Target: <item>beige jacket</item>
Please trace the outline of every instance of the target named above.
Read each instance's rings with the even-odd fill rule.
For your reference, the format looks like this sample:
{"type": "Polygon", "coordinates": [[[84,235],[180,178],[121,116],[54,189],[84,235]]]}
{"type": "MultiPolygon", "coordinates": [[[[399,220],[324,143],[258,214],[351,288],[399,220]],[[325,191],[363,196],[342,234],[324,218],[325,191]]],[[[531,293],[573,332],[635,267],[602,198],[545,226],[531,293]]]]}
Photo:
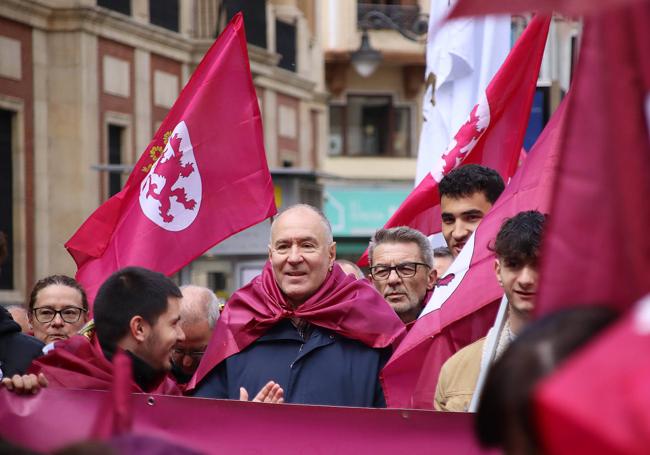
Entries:
{"type": "Polygon", "coordinates": [[[484,337],[458,351],[443,364],[437,384],[434,402],[434,408],[439,411],[467,412],[479,376],[484,346],[486,338],[484,337]]]}

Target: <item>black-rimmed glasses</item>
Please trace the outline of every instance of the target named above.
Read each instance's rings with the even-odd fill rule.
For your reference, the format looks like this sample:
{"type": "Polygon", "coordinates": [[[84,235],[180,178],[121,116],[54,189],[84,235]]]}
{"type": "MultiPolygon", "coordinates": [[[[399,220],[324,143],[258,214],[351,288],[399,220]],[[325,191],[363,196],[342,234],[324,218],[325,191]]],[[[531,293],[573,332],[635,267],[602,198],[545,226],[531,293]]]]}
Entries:
{"type": "Polygon", "coordinates": [[[186,350],[179,348],[173,348],[172,353],[172,359],[175,363],[179,364],[186,355],[191,358],[193,363],[198,363],[202,357],[205,353],[205,349],[202,351],[186,350]]]}
{"type": "Polygon", "coordinates": [[[417,262],[405,262],[393,266],[379,265],[370,268],[370,273],[373,279],[378,280],[384,280],[388,279],[392,271],[394,270],[400,278],[409,278],[415,276],[419,266],[423,266],[427,268],[432,268],[428,264],[417,262]]]}
{"type": "Polygon", "coordinates": [[[46,307],[34,308],[32,311],[36,320],[41,323],[48,323],[54,320],[57,314],[58,314],[65,323],[76,323],[80,318],[82,313],[85,313],[87,310],[77,307],[72,306],[64,308],[61,310],[56,310],[50,307],[46,307]]]}

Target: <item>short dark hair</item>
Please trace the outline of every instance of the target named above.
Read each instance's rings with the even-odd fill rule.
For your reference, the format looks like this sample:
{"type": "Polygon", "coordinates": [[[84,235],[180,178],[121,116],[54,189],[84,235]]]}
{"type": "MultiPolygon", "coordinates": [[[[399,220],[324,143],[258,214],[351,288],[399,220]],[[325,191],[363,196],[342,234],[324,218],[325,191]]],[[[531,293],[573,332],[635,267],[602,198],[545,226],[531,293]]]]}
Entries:
{"type": "Polygon", "coordinates": [[[127,267],[116,272],[107,279],[99,289],[94,302],[94,315],[96,335],[102,347],[110,351],[114,351],[117,344],[128,332],[131,319],[135,316],[141,316],[147,323],[154,325],[160,316],[167,310],[169,297],[183,298],[179,287],[163,274],[139,267],[127,267]]]}
{"type": "Polygon", "coordinates": [[[447,247],[438,247],[434,249],[433,250],[433,254],[434,258],[443,257],[448,257],[452,258],[453,256],[450,249],[447,247]]]}
{"type": "Polygon", "coordinates": [[[537,211],[533,210],[521,212],[510,218],[504,221],[491,248],[495,253],[499,259],[504,261],[507,266],[520,265],[537,262],[545,220],[545,215],[537,211]]]}
{"type": "Polygon", "coordinates": [[[573,353],[583,346],[597,334],[614,321],[618,315],[614,310],[603,305],[582,305],[561,310],[529,324],[505,351],[489,370],[482,392],[475,421],[475,431],[480,442],[485,447],[501,447],[512,453],[511,442],[515,433],[519,436],[518,441],[525,442],[530,453],[541,452],[539,438],[536,431],[532,396],[535,387],[542,379],[550,374],[573,353]]]}
{"type": "Polygon", "coordinates": [[[505,187],[504,181],[496,171],[487,167],[475,164],[468,164],[459,167],[453,170],[443,177],[439,184],[439,193],[441,197],[445,196],[454,199],[464,198],[478,192],[483,193],[488,201],[492,204],[496,201],[503,191],[505,187]]]}
{"type": "Polygon", "coordinates": [[[82,305],[85,310],[88,310],[88,301],[86,293],[82,286],[73,278],[66,275],[50,275],[38,281],[34,286],[31,292],[28,304],[28,309],[31,314],[38,296],[38,293],[45,288],[51,285],[61,285],[69,287],[78,291],[81,295],[82,305]]]}

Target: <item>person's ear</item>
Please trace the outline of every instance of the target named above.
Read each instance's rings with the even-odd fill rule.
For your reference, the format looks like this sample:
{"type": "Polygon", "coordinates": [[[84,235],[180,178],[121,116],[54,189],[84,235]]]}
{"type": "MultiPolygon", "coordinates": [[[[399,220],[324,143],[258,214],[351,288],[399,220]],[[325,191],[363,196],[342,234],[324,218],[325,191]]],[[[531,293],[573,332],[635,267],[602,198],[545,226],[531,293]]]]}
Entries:
{"type": "Polygon", "coordinates": [[[500,286],[503,287],[503,284],[500,273],[501,271],[501,265],[499,259],[497,258],[494,263],[494,267],[497,280],[500,286]]]}
{"type": "Polygon", "coordinates": [[[427,285],[427,290],[429,290],[433,289],[437,281],[437,272],[435,268],[431,268],[429,273],[427,285]]]}
{"type": "Polygon", "coordinates": [[[139,315],[135,315],[137,316],[132,317],[129,323],[130,333],[133,338],[139,342],[143,342],[148,336],[150,329],[149,324],[139,315]]]}
{"type": "Polygon", "coordinates": [[[329,262],[329,267],[331,271],[336,258],[336,242],[332,242],[329,246],[328,248],[329,262]]]}

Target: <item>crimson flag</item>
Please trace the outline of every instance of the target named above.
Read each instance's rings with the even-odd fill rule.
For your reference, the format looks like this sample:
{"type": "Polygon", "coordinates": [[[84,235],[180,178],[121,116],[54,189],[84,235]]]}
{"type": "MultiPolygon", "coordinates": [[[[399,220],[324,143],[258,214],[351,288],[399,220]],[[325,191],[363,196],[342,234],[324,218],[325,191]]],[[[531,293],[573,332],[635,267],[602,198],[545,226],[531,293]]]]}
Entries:
{"type": "MultiPolygon", "coordinates": [[[[495,169],[507,182],[515,172],[527,127],[550,22],[550,17],[536,16],[527,27],[486,89],[485,95],[473,108],[467,121],[461,126],[439,161],[410,194],[383,227],[408,226],[430,235],[440,232],[441,228],[438,184],[445,175],[462,164],[476,163],[495,169]]],[[[368,265],[367,251],[359,260],[360,266],[368,265]]]]}
{"type": "Polygon", "coordinates": [[[78,266],[77,278],[84,286],[92,300],[101,283],[113,272],[125,266],[138,265],[170,275],[220,241],[271,216],[276,213],[272,182],[265,156],[260,113],[250,71],[242,16],[237,14],[206,54],[138,162],[121,192],[110,199],[92,214],[65,245],[78,266]]]}
{"type": "Polygon", "coordinates": [[[598,12],[612,9],[627,4],[644,1],[647,0],[492,0],[488,1],[482,0],[458,0],[458,1],[449,15],[449,19],[465,16],[512,13],[520,13],[534,11],[538,13],[550,14],[556,12],[572,15],[578,15],[598,12]]]}
{"type": "Polygon", "coordinates": [[[571,305],[604,303],[627,313],[622,321],[573,357],[541,385],[536,394],[538,421],[543,444],[549,453],[647,453],[650,439],[650,406],[648,357],[650,353],[650,303],[647,298],[635,307],[634,302],[650,293],[650,206],[647,201],[650,190],[650,4],[645,3],[586,18],[582,47],[571,99],[567,109],[567,126],[563,137],[559,171],[552,210],[543,249],[539,303],[536,309],[541,315],[571,305]]]}
{"type": "Polygon", "coordinates": [[[637,455],[647,454],[650,444],[650,361],[650,297],[645,297],[625,318],[604,332],[560,367],[558,371],[537,386],[535,399],[538,430],[545,453],[570,455],[578,453],[637,455]]]}
{"type": "Polygon", "coordinates": [[[615,14],[609,13],[586,19],[582,48],[571,100],[567,108],[567,127],[563,138],[559,173],[543,247],[539,296],[536,311],[543,315],[568,305],[605,302],[624,310],[650,291],[650,203],[650,141],[648,125],[650,114],[650,7],[648,3],[615,14]]]}
{"type": "Polygon", "coordinates": [[[485,335],[494,322],[499,303],[504,291],[498,284],[494,270],[494,255],[489,246],[495,238],[504,220],[522,211],[531,210],[548,211],[558,162],[558,142],[564,123],[565,102],[554,114],[525,160],[502,195],[485,217],[437,286],[425,309],[387,364],[382,373],[383,385],[388,407],[399,407],[432,408],[438,376],[443,363],[459,349],[485,335]]]}

